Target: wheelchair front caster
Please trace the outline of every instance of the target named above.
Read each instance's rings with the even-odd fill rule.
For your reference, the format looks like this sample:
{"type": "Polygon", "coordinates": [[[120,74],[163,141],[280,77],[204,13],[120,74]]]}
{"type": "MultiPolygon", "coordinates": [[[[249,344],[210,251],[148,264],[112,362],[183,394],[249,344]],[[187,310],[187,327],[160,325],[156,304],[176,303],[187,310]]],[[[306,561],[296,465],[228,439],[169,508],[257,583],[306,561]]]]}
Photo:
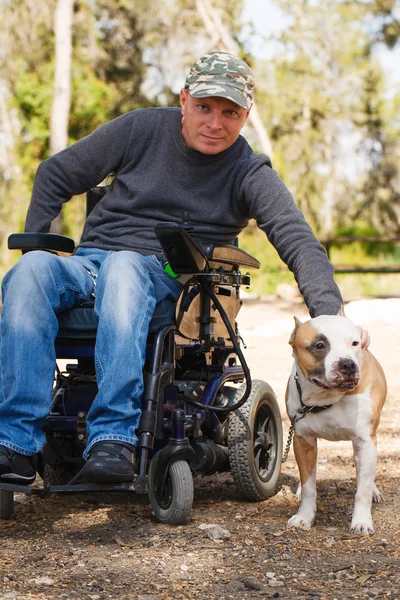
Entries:
{"type": "MultiPolygon", "coordinates": [[[[251,393],[245,404],[229,416],[228,439],[229,460],[233,478],[239,491],[244,498],[254,501],[263,501],[275,493],[280,473],[283,444],[283,437],[282,424],[279,406],[275,395],[271,387],[266,383],[260,380],[253,380],[251,393]]],[[[238,397],[243,395],[244,385],[238,391],[238,397]]]]}
{"type": "Polygon", "coordinates": [[[11,491],[0,490],[0,520],[5,520],[9,519],[12,515],[14,508],[14,493],[11,491]]]}
{"type": "Polygon", "coordinates": [[[158,466],[158,455],[156,454],[152,459],[150,463],[148,478],[149,488],[149,498],[151,506],[156,516],[162,523],[175,525],[184,523],[188,518],[192,509],[194,490],[193,478],[190,467],[187,461],[183,460],[175,460],[168,465],[168,469],[162,489],[155,489],[155,476],[158,466]]]}
{"type": "Polygon", "coordinates": [[[65,485],[73,478],[76,473],[76,469],[66,466],[60,463],[56,463],[55,465],[50,465],[49,463],[45,463],[44,468],[44,476],[42,476],[47,486],[65,485]]]}

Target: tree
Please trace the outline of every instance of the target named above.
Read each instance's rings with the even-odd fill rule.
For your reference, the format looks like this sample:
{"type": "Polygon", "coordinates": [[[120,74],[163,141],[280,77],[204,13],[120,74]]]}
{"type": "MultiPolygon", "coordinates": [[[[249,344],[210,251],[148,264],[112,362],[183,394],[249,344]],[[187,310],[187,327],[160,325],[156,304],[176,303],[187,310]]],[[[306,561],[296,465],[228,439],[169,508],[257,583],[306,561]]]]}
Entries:
{"type": "Polygon", "coordinates": [[[368,225],[386,233],[400,235],[400,173],[399,169],[400,155],[400,147],[398,139],[399,129],[398,117],[399,113],[400,95],[395,96],[392,100],[385,99],[382,90],[383,85],[381,73],[372,63],[366,74],[361,101],[361,108],[356,125],[364,130],[361,148],[368,161],[368,168],[361,180],[360,187],[359,201],[354,205],[353,217],[354,221],[361,220],[368,225]]]}
{"type": "MultiPolygon", "coordinates": [[[[72,30],[73,10],[74,0],[57,0],[55,12],[54,26],[55,42],[55,61],[54,90],[50,121],[50,154],[55,154],[68,146],[68,138],[69,120],[71,100],[71,71],[72,49],[72,30]]],[[[62,213],[52,222],[51,231],[55,233],[62,233],[62,213]]]]}
{"type": "Polygon", "coordinates": [[[356,116],[360,114],[365,78],[371,64],[371,48],[363,20],[365,15],[364,6],[352,1],[314,2],[306,0],[280,0],[279,4],[290,18],[290,23],[280,35],[279,43],[282,50],[274,59],[270,89],[265,94],[263,118],[271,124],[270,133],[274,147],[275,164],[292,191],[298,203],[317,233],[324,235],[333,233],[339,224],[354,215],[354,204],[358,191],[358,172],[355,166],[357,160],[366,168],[364,149],[353,141],[366,133],[356,124],[356,116]]]}
{"type": "Polygon", "coordinates": [[[0,22],[8,25],[0,28],[0,133],[2,141],[0,153],[0,191],[2,199],[0,206],[0,266],[3,273],[18,256],[6,250],[6,242],[9,234],[22,228],[29,198],[29,193],[34,171],[42,155],[42,149],[48,144],[48,118],[51,96],[48,84],[51,80],[51,74],[47,67],[48,60],[51,55],[51,36],[47,35],[50,30],[53,0],[44,0],[38,3],[33,0],[15,0],[0,3],[0,22]]]}
{"type": "Polygon", "coordinates": [[[400,37],[400,21],[398,17],[398,0],[368,0],[364,5],[365,17],[372,17],[373,23],[372,43],[381,42],[385,43],[390,48],[394,48],[398,42],[400,37]]]}

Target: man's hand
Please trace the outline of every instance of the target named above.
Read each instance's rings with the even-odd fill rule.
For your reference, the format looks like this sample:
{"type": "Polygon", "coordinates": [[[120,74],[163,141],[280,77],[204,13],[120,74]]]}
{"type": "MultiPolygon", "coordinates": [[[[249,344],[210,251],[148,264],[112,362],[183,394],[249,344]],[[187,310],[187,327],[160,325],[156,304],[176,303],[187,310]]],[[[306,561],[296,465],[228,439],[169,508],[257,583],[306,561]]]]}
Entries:
{"type": "Polygon", "coordinates": [[[370,337],[368,331],[364,329],[360,326],[357,326],[360,332],[361,337],[360,341],[362,350],[363,349],[367,349],[369,347],[370,341],[370,337]]]}

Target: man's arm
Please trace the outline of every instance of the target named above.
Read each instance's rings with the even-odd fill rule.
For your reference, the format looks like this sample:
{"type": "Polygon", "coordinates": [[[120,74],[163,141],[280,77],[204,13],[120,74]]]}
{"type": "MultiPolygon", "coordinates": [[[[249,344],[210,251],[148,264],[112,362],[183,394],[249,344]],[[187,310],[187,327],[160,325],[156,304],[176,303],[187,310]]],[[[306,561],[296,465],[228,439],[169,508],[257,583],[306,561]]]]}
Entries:
{"type": "Polygon", "coordinates": [[[112,171],[117,171],[131,137],[133,126],[133,113],[128,113],[100,127],[91,134],[46,160],[40,164],[35,177],[30,206],[28,210],[25,228],[25,232],[48,232],[52,220],[59,214],[63,203],[68,201],[73,195],[82,194],[101,182],[112,171]]]}
{"type": "Polygon", "coordinates": [[[259,227],[264,231],[282,259],[293,273],[312,317],[324,314],[338,314],[343,301],[340,291],[333,277],[334,270],[328,258],[325,250],[315,236],[300,210],[296,206],[289,191],[273,170],[267,167],[261,156],[258,156],[245,179],[245,190],[250,216],[255,218],[259,227]]]}

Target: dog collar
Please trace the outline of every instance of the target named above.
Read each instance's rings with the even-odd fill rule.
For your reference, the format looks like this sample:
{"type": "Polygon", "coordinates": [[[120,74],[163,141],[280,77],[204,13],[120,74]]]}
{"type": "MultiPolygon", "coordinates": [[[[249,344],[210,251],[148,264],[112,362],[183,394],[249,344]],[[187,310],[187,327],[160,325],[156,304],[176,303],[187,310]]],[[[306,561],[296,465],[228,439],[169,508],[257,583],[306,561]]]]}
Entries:
{"type": "Polygon", "coordinates": [[[317,413],[327,409],[333,405],[313,406],[309,406],[305,405],[302,399],[302,392],[297,372],[294,376],[295,383],[298,391],[301,406],[296,412],[294,417],[291,421],[291,426],[289,430],[288,438],[284,454],[282,458],[282,463],[287,460],[293,436],[295,432],[295,424],[309,413],[317,413]]]}
{"type": "Polygon", "coordinates": [[[295,423],[305,417],[309,413],[317,413],[330,408],[332,404],[328,405],[310,406],[306,405],[303,401],[302,396],[302,390],[299,382],[299,378],[297,372],[294,376],[296,386],[299,396],[301,406],[296,412],[293,422],[295,423]]]}

